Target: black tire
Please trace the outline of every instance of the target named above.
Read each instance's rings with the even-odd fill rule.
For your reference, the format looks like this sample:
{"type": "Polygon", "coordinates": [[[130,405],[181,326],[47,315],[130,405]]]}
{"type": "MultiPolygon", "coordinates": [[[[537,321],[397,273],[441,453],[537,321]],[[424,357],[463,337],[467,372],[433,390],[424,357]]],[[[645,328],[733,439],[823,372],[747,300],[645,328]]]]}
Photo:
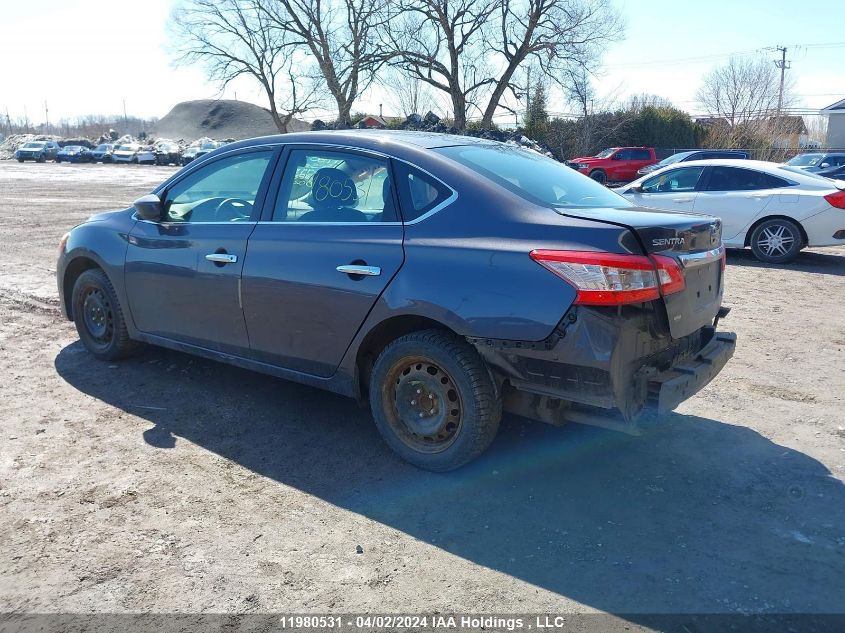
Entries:
{"type": "Polygon", "coordinates": [[[40,163],[45,163],[46,161],[46,157],[44,154],[40,154],[36,160],[40,163]]]}
{"type": "Polygon", "coordinates": [[[777,264],[790,262],[796,259],[803,246],[803,235],[797,223],[785,218],[773,218],[760,223],[753,231],[750,238],[750,245],[753,253],[760,262],[777,264]]]}
{"type": "Polygon", "coordinates": [[[122,358],[130,354],[137,346],[129,337],[123,312],[111,282],[102,270],[96,268],[84,271],[75,282],[72,297],[73,318],[81,341],[92,355],[101,360],[110,361],[122,358]]]}
{"type": "Polygon", "coordinates": [[[16,160],[20,163],[23,163],[25,159],[19,158],[16,160]]]}
{"type": "Polygon", "coordinates": [[[589,175],[590,178],[601,184],[606,184],[607,180],[606,173],[602,170],[593,170],[589,175]]]}
{"type": "Polygon", "coordinates": [[[438,472],[453,470],[475,459],[485,451],[495,437],[500,422],[502,409],[500,396],[489,371],[476,349],[457,335],[441,330],[426,330],[408,334],[393,341],[381,353],[375,363],[371,376],[369,394],[372,412],[377,428],[389,446],[405,460],[422,469],[438,472]]]}

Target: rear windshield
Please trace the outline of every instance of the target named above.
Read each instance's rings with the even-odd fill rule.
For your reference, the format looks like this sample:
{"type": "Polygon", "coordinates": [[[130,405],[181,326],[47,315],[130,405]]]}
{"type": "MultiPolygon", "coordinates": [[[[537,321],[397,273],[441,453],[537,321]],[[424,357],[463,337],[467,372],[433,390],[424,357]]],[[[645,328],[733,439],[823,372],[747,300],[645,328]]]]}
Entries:
{"type": "Polygon", "coordinates": [[[46,146],[46,142],[29,142],[31,143],[27,143],[22,147],[25,149],[36,149],[41,148],[46,146]]]}
{"type": "Polygon", "coordinates": [[[491,145],[487,146],[454,146],[437,148],[433,150],[484,176],[519,196],[536,204],[557,207],[628,207],[633,205],[620,195],[563,164],[536,152],[509,145],[491,145]]]}

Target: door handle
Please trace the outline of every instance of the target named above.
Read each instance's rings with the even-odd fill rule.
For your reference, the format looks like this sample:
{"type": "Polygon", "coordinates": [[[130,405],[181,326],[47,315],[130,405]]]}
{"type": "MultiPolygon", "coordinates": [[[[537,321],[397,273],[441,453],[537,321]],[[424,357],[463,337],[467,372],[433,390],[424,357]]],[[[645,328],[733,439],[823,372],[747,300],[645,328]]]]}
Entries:
{"type": "Polygon", "coordinates": [[[350,275],[377,276],[381,274],[381,268],[376,266],[358,265],[350,264],[352,265],[345,265],[337,266],[336,269],[339,272],[350,275]]]}
{"type": "Polygon", "coordinates": [[[692,202],[694,198],[688,197],[683,197],[679,198],[673,198],[672,201],[676,203],[681,203],[692,202]]]}
{"type": "Polygon", "coordinates": [[[229,254],[223,253],[213,253],[205,255],[205,259],[212,262],[222,264],[236,263],[238,259],[236,255],[229,254]]]}

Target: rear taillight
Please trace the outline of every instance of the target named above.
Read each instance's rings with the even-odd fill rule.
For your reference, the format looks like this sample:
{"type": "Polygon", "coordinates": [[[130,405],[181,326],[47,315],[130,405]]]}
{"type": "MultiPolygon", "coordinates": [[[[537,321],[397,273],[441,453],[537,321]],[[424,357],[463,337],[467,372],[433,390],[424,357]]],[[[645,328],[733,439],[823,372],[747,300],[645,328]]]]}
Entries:
{"type": "Polygon", "coordinates": [[[645,256],[573,251],[534,250],[530,254],[531,258],[575,287],[577,295],[574,303],[585,305],[620,305],[645,302],[682,290],[685,286],[682,271],[672,258],[656,255],[651,259],[645,256]]]}
{"type": "Polygon", "coordinates": [[[841,209],[845,209],[845,190],[841,190],[834,193],[830,194],[824,196],[825,200],[834,207],[841,209]]]}

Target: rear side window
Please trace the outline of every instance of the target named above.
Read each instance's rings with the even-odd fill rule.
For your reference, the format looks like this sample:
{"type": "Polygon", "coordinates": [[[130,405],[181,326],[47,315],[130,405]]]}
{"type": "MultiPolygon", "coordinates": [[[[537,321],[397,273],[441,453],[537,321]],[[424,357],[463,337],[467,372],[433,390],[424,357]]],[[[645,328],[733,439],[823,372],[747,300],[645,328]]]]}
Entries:
{"type": "Polygon", "coordinates": [[[708,182],[705,188],[706,191],[736,191],[759,190],[785,187],[790,185],[787,181],[765,173],[743,168],[739,168],[723,166],[712,167],[708,182]]]}
{"type": "Polygon", "coordinates": [[[300,222],[334,224],[340,223],[393,222],[397,220],[389,175],[389,165],[385,159],[344,151],[316,149],[296,149],[291,151],[274,209],[272,222],[300,222]]]}
{"type": "Polygon", "coordinates": [[[396,171],[399,184],[398,188],[400,197],[403,218],[404,222],[410,222],[419,218],[445,202],[452,196],[452,191],[439,181],[419,170],[409,165],[396,162],[396,171]]]}
{"type": "Polygon", "coordinates": [[[649,151],[644,149],[630,149],[631,156],[631,160],[647,160],[651,159],[651,155],[649,151]]]}

